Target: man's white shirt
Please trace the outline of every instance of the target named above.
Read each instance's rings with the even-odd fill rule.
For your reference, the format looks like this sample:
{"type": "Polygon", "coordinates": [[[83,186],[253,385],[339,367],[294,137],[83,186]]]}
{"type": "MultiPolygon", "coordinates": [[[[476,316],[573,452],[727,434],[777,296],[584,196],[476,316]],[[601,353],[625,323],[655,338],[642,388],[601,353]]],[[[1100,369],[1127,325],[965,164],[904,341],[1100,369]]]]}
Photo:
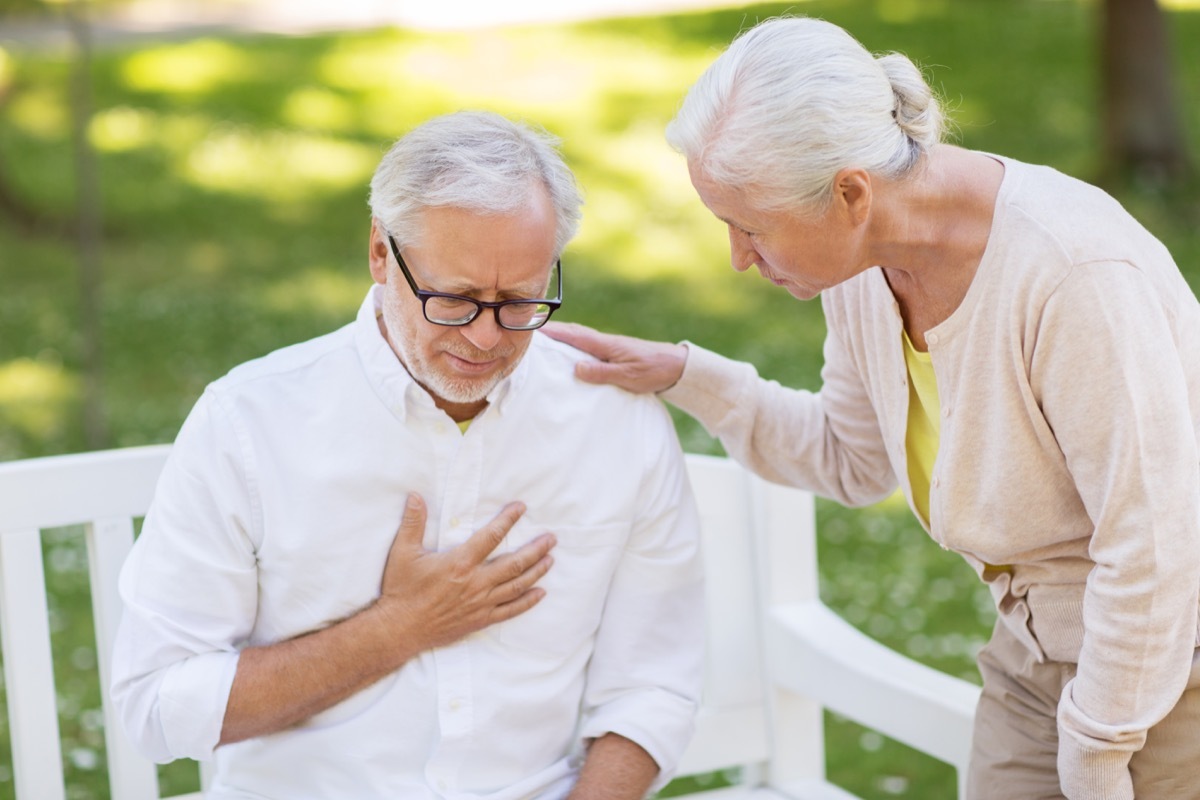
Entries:
{"type": "Polygon", "coordinates": [[[613,731],[641,745],[662,768],[656,787],[667,781],[690,737],[703,673],[703,599],[696,513],[671,419],[658,400],[575,381],[572,365],[587,356],[537,333],[516,370],[493,390],[488,406],[463,433],[402,367],[377,327],[379,287],[373,287],[353,324],[241,366],[208,388],[182,427],[120,584],[125,611],[114,655],[113,694],[127,730],[140,749],[159,762],[186,757],[216,762],[211,798],[488,798],[492,800],[562,797],[573,783],[587,740],[613,731]],[[385,562],[409,492],[421,493],[429,509],[425,548],[441,551],[461,544],[509,502],[520,499],[528,509],[496,553],[511,551],[545,531],[557,536],[553,568],[539,583],[548,593],[532,611],[422,655],[369,688],[285,732],[216,748],[240,648],[283,641],[330,625],[361,610],[378,596],[385,562]]]}

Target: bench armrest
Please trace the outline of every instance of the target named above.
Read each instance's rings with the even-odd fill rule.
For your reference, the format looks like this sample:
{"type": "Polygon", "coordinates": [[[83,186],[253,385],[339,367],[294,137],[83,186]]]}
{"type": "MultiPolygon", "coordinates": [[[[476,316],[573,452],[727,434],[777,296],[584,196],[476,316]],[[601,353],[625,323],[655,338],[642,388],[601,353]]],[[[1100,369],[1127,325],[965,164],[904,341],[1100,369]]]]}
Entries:
{"type": "Polygon", "coordinates": [[[766,623],[766,657],[769,678],[774,685],[811,698],[831,710],[952,765],[964,775],[970,752],[974,712],[980,690],[977,686],[921,664],[890,649],[857,630],[818,601],[781,605],[770,609],[766,623]]]}

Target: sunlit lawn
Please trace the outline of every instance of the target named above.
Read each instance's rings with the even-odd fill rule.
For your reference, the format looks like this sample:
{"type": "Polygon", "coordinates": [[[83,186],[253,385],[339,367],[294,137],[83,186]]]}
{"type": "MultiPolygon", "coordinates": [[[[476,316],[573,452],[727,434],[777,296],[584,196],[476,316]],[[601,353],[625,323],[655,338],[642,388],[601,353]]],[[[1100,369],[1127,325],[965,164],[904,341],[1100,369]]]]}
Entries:
{"type": "MultiPolygon", "coordinates": [[[[763,374],[795,387],[817,387],[823,324],[818,303],[801,304],[758,279],[729,270],[723,231],[692,195],[683,163],[661,136],[686,87],[742,25],[792,7],[845,25],[873,50],[901,49],[925,65],[951,103],[964,145],[1052,165],[1085,178],[1094,173],[1097,145],[1092,6],[1063,0],[848,1],[755,6],[725,12],[448,35],[391,30],[304,38],[216,38],[103,51],[96,65],[97,107],[90,138],[100,153],[105,202],[104,297],[105,398],[114,446],[170,441],[204,384],[245,360],[349,321],[370,281],[363,258],[368,226],[364,185],[387,144],[420,119],[464,107],[490,108],[535,122],[558,134],[588,196],[583,231],[565,257],[566,302],[561,317],[643,336],[690,340],[755,363],[763,374]]],[[[959,560],[929,543],[898,500],[857,512],[821,505],[822,593],[829,604],[870,635],[929,664],[975,680],[973,657],[993,619],[987,594],[959,560]]],[[[31,234],[0,218],[0,459],[85,450],[79,417],[81,348],[74,257],[68,234],[31,234]]],[[[71,206],[73,185],[64,58],[0,49],[0,168],[34,207],[64,215],[71,206]]],[[[62,653],[59,689],[71,799],[106,798],[94,658],[78,532],[55,532],[47,545],[56,645],[62,653]]],[[[843,722],[830,720],[829,774],[864,797],[945,798],[952,794],[951,770],[843,722]]],[[[1164,199],[1132,189],[1121,196],[1172,249],[1194,288],[1200,287],[1200,205],[1194,192],[1164,199]]],[[[1180,98],[1200,97],[1200,12],[1172,12],[1180,98]]],[[[694,421],[676,416],[686,450],[720,452],[694,421]]],[[[1200,156],[1200,103],[1184,102],[1194,153],[1200,156]]],[[[0,798],[13,796],[6,749],[0,748],[0,798]]],[[[164,780],[176,790],[194,779],[175,767],[164,780]]]]}

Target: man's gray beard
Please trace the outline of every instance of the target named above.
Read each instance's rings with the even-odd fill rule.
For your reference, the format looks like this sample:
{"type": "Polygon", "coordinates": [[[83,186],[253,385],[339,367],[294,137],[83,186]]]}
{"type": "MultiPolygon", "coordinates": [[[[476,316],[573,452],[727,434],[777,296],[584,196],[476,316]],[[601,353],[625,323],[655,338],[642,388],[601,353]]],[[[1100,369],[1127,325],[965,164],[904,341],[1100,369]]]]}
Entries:
{"type": "MultiPolygon", "coordinates": [[[[483,401],[497,385],[514,370],[519,361],[500,373],[478,381],[455,379],[435,369],[427,362],[415,357],[408,347],[408,340],[395,334],[403,329],[394,320],[385,302],[383,312],[384,320],[394,347],[398,352],[399,359],[412,378],[437,398],[456,404],[468,404],[483,401]]],[[[492,351],[480,351],[463,342],[459,342],[446,349],[453,355],[476,361],[509,356],[513,351],[512,346],[501,346],[492,351]]]]}

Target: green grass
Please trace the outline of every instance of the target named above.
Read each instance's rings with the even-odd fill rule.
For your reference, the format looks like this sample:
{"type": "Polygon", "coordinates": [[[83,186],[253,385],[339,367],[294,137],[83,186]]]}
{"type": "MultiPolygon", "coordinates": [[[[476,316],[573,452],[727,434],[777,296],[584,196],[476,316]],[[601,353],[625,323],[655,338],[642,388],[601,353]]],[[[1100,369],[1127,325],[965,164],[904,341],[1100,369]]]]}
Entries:
{"type": "MultiPolygon", "coordinates": [[[[692,194],[683,162],[663,142],[662,131],[690,83],[743,25],[791,9],[842,23],[871,49],[904,51],[925,66],[953,110],[962,144],[1060,168],[1087,179],[1099,169],[1094,5],[1063,0],[820,0],[687,15],[439,35],[393,30],[306,37],[212,38],[102,50],[94,81],[98,113],[90,135],[100,154],[104,197],[104,397],[113,447],[169,441],[205,384],[245,359],[329,330],[350,319],[367,286],[365,184],[379,155],[396,136],[430,115],[465,107],[490,108],[542,124],[558,135],[587,195],[583,231],[565,257],[566,318],[641,336],[690,340],[756,364],[761,373],[791,386],[817,388],[824,328],[818,303],[801,304],[764,282],[729,270],[723,232],[692,194]]],[[[993,620],[989,598],[963,563],[931,544],[899,502],[857,511],[819,504],[822,594],[830,605],[875,638],[938,668],[976,680],[972,658],[993,620]]],[[[86,450],[80,417],[82,348],[73,249],[66,233],[33,234],[0,217],[0,460],[86,450]]],[[[49,215],[69,215],[73,200],[66,61],[56,54],[0,49],[0,168],[31,205],[49,215]]],[[[46,537],[50,588],[71,799],[107,798],[97,710],[99,702],[78,530],[46,537]]],[[[866,799],[951,797],[951,770],[841,720],[830,719],[829,774],[866,799]]],[[[1119,197],[1171,248],[1194,290],[1200,287],[1200,197],[1193,189],[1164,197],[1130,186],[1119,197]]],[[[1172,12],[1179,98],[1200,97],[1200,61],[1187,57],[1200,37],[1200,12],[1172,12]]],[[[720,452],[695,422],[675,415],[688,451],[720,452]]],[[[0,717],[0,800],[13,796],[4,722],[0,717]]],[[[1194,154],[1200,159],[1200,103],[1182,102],[1194,154]]],[[[187,786],[186,765],[167,770],[172,787],[187,786]]]]}

